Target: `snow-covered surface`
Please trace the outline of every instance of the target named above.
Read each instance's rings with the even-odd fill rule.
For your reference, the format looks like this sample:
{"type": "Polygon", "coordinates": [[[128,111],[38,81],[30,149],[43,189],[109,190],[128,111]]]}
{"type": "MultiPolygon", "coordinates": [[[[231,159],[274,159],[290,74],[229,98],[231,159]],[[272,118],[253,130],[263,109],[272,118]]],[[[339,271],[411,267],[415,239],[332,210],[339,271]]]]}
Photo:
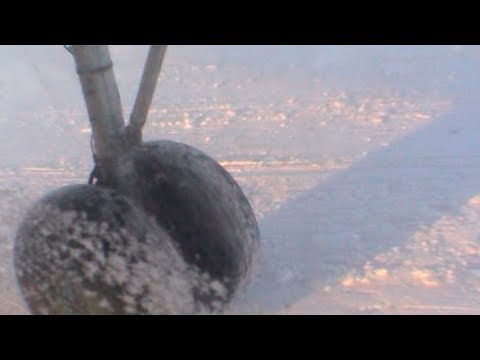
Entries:
{"type": "MultiPolygon", "coordinates": [[[[255,210],[262,235],[262,248],[253,284],[235,302],[229,312],[239,314],[315,314],[480,313],[480,104],[480,46],[171,46],[168,53],[145,132],[145,139],[166,138],[194,145],[220,161],[241,184],[255,210]]],[[[22,215],[31,202],[49,190],[64,184],[84,183],[91,167],[90,131],[72,59],[61,46],[0,46],[0,314],[27,313],[15,285],[11,263],[14,233],[22,215]]],[[[111,50],[126,114],[131,110],[147,48],[142,46],[112,46],[111,50]]]]}

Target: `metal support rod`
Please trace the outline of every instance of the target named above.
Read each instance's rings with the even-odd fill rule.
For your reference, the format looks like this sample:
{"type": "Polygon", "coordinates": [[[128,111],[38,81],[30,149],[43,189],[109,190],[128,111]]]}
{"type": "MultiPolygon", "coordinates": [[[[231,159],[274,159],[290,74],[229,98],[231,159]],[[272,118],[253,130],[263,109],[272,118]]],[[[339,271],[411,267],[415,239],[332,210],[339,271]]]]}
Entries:
{"type": "Polygon", "coordinates": [[[97,157],[102,160],[109,160],[113,159],[124,150],[124,136],[125,130],[120,97],[114,74],[113,67],[108,47],[108,45],[72,45],[72,52],[75,60],[77,73],[79,77],[92,129],[95,151],[97,157]]]}
{"type": "Polygon", "coordinates": [[[153,97],[167,47],[167,45],[151,45],[143,73],[141,81],[135,102],[129,121],[128,128],[141,137],[141,131],[146,121],[148,113],[153,97]]]}

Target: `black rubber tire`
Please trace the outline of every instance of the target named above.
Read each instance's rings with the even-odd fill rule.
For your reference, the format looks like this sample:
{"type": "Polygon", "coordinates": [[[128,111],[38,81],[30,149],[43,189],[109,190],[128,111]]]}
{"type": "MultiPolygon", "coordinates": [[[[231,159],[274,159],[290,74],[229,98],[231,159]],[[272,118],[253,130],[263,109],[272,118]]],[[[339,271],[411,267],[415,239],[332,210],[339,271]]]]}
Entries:
{"type": "Polygon", "coordinates": [[[39,200],[31,209],[20,225],[16,238],[14,252],[15,271],[22,294],[32,314],[190,314],[196,311],[193,294],[194,277],[173,244],[170,236],[129,199],[113,190],[89,185],[73,185],[56,190],[39,200]]]}
{"type": "MultiPolygon", "coordinates": [[[[226,288],[225,302],[229,301],[237,290],[248,282],[255,255],[260,244],[260,236],[256,219],[249,202],[239,185],[225,169],[208,155],[188,145],[166,140],[143,143],[123,160],[132,161],[135,174],[131,177],[127,174],[118,176],[116,189],[132,198],[157,220],[158,224],[169,234],[182,253],[186,262],[197,267],[202,271],[208,273],[211,279],[221,282],[226,288]]],[[[196,292],[196,300],[207,304],[218,299],[196,292]]]]}

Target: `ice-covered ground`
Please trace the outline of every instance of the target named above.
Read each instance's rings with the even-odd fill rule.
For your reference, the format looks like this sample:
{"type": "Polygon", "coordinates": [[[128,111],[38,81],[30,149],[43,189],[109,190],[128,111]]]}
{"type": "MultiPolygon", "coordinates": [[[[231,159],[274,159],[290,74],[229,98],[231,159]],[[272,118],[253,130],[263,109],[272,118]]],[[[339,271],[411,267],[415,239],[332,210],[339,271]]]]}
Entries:
{"type": "MultiPolygon", "coordinates": [[[[234,303],[230,312],[244,314],[480,313],[480,144],[479,140],[480,46],[172,46],[169,50],[145,133],[147,139],[168,138],[194,145],[220,161],[241,184],[255,209],[262,234],[262,247],[253,284],[234,303]]],[[[90,132],[72,59],[61,46],[0,46],[0,313],[26,313],[16,289],[11,266],[12,239],[20,217],[33,199],[60,185],[85,182],[92,164],[89,144],[90,132]]],[[[126,114],[130,110],[146,53],[146,46],[113,46],[111,50],[126,114]]]]}

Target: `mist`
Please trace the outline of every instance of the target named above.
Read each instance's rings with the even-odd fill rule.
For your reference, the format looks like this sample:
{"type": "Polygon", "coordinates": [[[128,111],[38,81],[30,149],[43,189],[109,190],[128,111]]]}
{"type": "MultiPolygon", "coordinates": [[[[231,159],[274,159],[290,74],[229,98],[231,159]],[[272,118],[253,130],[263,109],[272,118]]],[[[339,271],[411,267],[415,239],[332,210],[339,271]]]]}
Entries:
{"type": "MultiPolygon", "coordinates": [[[[480,86],[480,47],[455,45],[357,46],[170,45],[167,52],[145,130],[145,139],[170,139],[196,146],[221,163],[242,186],[256,213],[262,235],[262,249],[252,286],[232,304],[232,313],[480,313],[480,243],[478,239],[480,146],[477,140],[480,86]]],[[[92,166],[91,131],[72,55],[61,45],[1,46],[0,51],[0,257],[0,313],[26,313],[13,277],[11,254],[16,227],[30,203],[51,189],[68,184],[85,183],[92,166]]],[[[133,105],[149,46],[111,45],[110,49],[126,121],[133,105]]]]}

